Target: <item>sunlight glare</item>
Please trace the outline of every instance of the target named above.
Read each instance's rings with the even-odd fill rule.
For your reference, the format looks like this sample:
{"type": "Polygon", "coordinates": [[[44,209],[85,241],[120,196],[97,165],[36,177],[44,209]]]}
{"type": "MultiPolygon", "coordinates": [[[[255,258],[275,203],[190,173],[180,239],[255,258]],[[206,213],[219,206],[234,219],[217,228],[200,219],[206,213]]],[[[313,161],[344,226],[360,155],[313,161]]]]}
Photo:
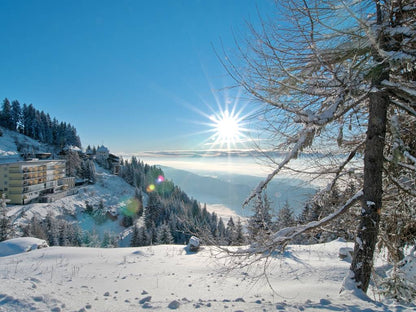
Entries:
{"type": "Polygon", "coordinates": [[[209,113],[194,105],[186,105],[200,115],[205,118],[205,121],[192,120],[191,122],[203,126],[203,129],[191,135],[198,135],[211,134],[199,143],[204,149],[207,147],[211,150],[225,151],[229,152],[233,150],[243,149],[247,149],[247,146],[252,140],[250,136],[254,129],[248,127],[250,118],[254,114],[255,110],[247,112],[247,102],[243,104],[240,101],[240,90],[233,100],[227,95],[221,100],[215,92],[212,93],[215,100],[215,105],[205,100],[201,97],[202,103],[208,108],[209,113]]]}
{"type": "Polygon", "coordinates": [[[217,115],[215,115],[210,118],[213,123],[213,127],[215,131],[214,137],[218,143],[226,143],[226,144],[239,141],[242,135],[239,122],[238,117],[230,114],[228,110],[226,110],[217,115]]]}

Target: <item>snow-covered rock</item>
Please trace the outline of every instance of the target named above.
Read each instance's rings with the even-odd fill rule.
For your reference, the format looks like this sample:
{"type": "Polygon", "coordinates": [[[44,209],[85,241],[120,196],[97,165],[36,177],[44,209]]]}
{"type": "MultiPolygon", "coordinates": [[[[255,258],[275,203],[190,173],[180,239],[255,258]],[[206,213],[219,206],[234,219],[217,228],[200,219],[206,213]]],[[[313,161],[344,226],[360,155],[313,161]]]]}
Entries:
{"type": "Polygon", "coordinates": [[[191,236],[191,237],[188,243],[187,247],[189,251],[194,252],[198,251],[200,247],[200,239],[195,236],[191,236]]]}

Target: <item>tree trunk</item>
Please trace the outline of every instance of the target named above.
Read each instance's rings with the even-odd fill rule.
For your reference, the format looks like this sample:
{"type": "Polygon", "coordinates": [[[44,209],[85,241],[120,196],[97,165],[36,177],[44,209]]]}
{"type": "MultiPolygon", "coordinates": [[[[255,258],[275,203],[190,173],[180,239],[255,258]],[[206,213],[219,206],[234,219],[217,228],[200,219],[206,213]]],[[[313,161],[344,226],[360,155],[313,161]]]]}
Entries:
{"type": "MultiPolygon", "coordinates": [[[[389,104],[389,97],[386,91],[382,91],[381,82],[389,79],[389,71],[388,64],[378,52],[377,47],[373,47],[373,58],[379,65],[375,67],[373,71],[372,84],[375,91],[370,92],[369,101],[369,112],[367,133],[364,156],[364,177],[363,196],[361,206],[361,218],[355,241],[354,253],[350,269],[353,273],[357,287],[367,293],[373,267],[373,258],[379,229],[380,217],[382,205],[382,195],[383,191],[382,178],[386,129],[387,121],[387,111],[389,104]]],[[[377,24],[381,27],[384,17],[380,3],[376,1],[376,8],[377,24]]],[[[386,49],[386,38],[382,30],[378,34],[378,40],[379,48],[386,49]]]]}
{"type": "Polygon", "coordinates": [[[366,292],[368,288],[370,280],[373,264],[373,257],[378,234],[380,217],[380,212],[382,205],[382,181],[383,159],[383,153],[385,142],[385,138],[387,118],[387,111],[389,100],[387,95],[383,90],[370,94],[369,113],[369,119],[364,159],[364,181],[362,205],[362,213],[355,244],[353,260],[350,269],[354,274],[354,278],[359,288],[366,292]]]}

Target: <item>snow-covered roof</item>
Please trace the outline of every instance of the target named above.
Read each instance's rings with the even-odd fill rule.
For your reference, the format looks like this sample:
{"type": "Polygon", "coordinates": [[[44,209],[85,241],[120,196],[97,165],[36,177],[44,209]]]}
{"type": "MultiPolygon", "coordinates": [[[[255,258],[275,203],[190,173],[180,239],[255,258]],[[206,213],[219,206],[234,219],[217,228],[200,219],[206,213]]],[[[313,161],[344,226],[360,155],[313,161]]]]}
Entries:
{"type": "Polygon", "coordinates": [[[70,145],[68,145],[64,147],[63,150],[68,151],[68,150],[71,151],[82,152],[82,151],[79,147],[70,145]]]}

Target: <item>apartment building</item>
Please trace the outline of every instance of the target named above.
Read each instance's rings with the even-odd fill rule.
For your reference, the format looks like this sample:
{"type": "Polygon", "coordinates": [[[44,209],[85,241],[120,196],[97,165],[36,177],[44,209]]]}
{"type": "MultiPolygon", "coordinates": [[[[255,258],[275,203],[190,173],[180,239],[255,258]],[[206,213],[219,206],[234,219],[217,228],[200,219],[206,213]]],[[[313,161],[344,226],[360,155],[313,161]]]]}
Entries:
{"type": "Polygon", "coordinates": [[[33,160],[29,161],[22,161],[10,163],[4,163],[0,164],[0,193],[5,193],[11,204],[26,204],[52,194],[74,187],[74,178],[66,177],[65,171],[66,165],[66,160],[33,160]]]}

